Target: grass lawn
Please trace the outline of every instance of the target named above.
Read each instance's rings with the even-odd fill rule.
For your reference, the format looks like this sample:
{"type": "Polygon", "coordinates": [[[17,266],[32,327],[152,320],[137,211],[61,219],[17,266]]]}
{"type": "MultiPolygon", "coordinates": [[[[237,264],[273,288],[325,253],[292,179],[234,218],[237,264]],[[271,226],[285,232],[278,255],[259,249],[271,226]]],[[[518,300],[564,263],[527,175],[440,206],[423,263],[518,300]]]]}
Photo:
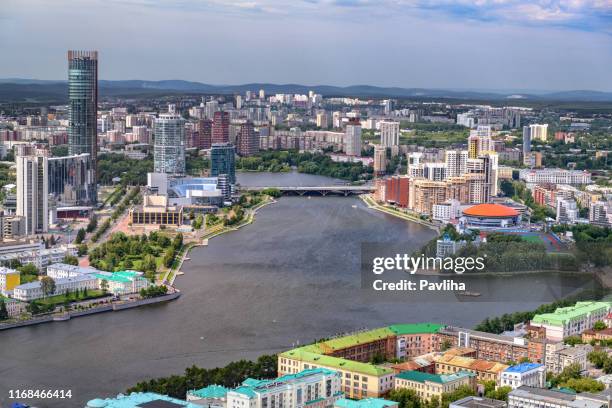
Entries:
{"type": "Polygon", "coordinates": [[[543,241],[540,236],[536,235],[521,235],[522,240],[523,240],[530,243],[543,243],[543,241]]]}
{"type": "MultiPolygon", "coordinates": [[[[66,302],[66,297],[63,293],[62,295],[58,295],[49,297],[42,299],[37,300],[38,303],[46,305],[55,305],[62,304],[66,302]]],[[[88,290],[88,296],[86,297],[82,296],[82,292],[79,293],[79,297],[75,299],[75,295],[73,292],[68,299],[72,302],[79,300],[84,300],[97,298],[102,296],[105,294],[100,290],[88,290]]]]}

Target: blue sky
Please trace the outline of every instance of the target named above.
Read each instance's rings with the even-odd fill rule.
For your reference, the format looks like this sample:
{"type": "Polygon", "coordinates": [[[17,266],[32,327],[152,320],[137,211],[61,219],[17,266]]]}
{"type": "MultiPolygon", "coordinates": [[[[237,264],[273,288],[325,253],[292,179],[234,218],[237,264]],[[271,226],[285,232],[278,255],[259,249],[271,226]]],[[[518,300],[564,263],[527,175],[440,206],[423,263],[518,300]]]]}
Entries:
{"type": "Polygon", "coordinates": [[[442,88],[567,90],[572,89],[612,90],[612,0],[202,0],[2,0],[0,13],[0,77],[62,79],[66,77],[66,49],[97,49],[100,53],[100,78],[105,79],[183,79],[215,84],[232,84],[259,82],[343,85],[364,84],[388,86],[442,88]]]}

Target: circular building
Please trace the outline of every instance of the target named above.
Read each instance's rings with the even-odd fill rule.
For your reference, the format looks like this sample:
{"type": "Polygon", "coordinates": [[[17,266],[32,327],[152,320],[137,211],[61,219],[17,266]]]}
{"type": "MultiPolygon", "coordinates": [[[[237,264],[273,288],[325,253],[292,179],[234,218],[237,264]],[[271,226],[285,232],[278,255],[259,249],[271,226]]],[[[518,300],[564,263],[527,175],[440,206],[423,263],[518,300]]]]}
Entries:
{"type": "Polygon", "coordinates": [[[520,221],[520,215],[518,211],[512,208],[498,204],[487,204],[478,204],[463,210],[463,218],[466,225],[476,227],[483,228],[503,228],[516,226],[520,221]]]}

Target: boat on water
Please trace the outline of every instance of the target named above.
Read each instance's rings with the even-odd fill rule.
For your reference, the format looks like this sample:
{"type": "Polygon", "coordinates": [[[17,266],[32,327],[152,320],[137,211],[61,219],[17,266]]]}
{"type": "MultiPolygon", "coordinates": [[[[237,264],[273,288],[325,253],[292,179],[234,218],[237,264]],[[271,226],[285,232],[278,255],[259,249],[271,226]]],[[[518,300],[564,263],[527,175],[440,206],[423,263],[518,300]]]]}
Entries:
{"type": "Polygon", "coordinates": [[[352,208],[357,208],[357,205],[352,205],[352,208]]]}
{"type": "Polygon", "coordinates": [[[185,257],[184,260],[184,261],[188,261],[191,259],[189,257],[185,257]]]}
{"type": "Polygon", "coordinates": [[[477,297],[481,296],[481,293],[479,292],[464,291],[460,292],[457,292],[458,295],[462,296],[477,297]]]}

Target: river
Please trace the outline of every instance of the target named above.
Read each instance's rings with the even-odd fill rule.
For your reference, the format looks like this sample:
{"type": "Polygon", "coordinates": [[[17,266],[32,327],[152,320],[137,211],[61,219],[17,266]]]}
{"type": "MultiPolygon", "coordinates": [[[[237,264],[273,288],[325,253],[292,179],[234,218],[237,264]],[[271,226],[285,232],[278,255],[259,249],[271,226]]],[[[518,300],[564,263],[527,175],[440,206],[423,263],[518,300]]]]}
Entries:
{"type": "MultiPolygon", "coordinates": [[[[212,239],[207,247],[194,248],[175,284],[184,294],[177,301],[114,313],[101,314],[62,322],[0,332],[0,406],[8,405],[8,389],[72,389],[73,400],[69,403],[57,402],[38,403],[40,407],[80,407],[91,398],[113,396],[141,380],[180,373],[193,364],[206,367],[222,365],[230,361],[275,352],[339,332],[400,322],[435,321],[470,327],[488,316],[535,307],[539,303],[555,298],[563,287],[589,285],[589,279],[553,275],[478,279],[480,290],[514,294],[514,298],[491,302],[455,302],[454,298],[408,297],[388,299],[370,291],[360,290],[360,252],[362,243],[403,244],[407,251],[416,249],[435,235],[426,227],[404,221],[368,208],[356,197],[284,197],[258,211],[254,224],[212,239]],[[527,293],[539,296],[529,302],[527,293]]],[[[239,181],[246,185],[313,185],[341,181],[292,173],[267,175],[239,174],[239,181]]]]}

